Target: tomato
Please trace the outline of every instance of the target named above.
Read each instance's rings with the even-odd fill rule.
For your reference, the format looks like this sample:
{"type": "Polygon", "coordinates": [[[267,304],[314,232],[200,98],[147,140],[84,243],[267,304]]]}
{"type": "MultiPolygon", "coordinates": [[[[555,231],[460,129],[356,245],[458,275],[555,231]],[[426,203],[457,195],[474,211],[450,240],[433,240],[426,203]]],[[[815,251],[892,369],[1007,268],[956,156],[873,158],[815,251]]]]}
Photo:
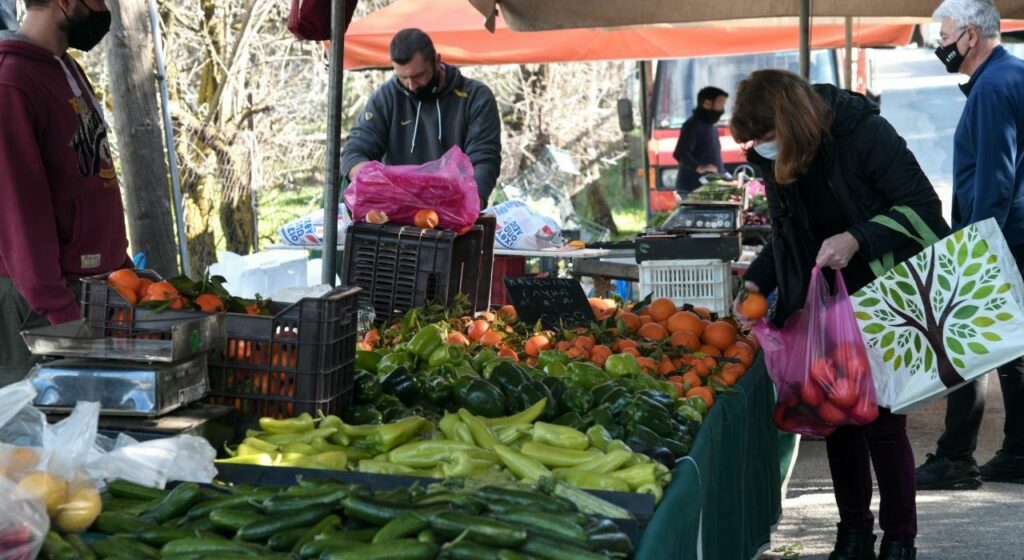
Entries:
{"type": "Polygon", "coordinates": [[[845,413],[832,403],[824,402],[818,407],[817,412],[818,415],[821,420],[828,424],[835,425],[841,425],[847,422],[847,417],[845,413]]]}
{"type": "Polygon", "coordinates": [[[774,422],[779,429],[785,432],[793,432],[796,427],[796,419],[792,416],[788,414],[790,408],[780,403],[776,406],[774,414],[774,422]]]}
{"type": "Polygon", "coordinates": [[[849,410],[857,401],[859,396],[857,392],[856,387],[852,381],[848,378],[842,378],[836,380],[832,386],[829,396],[830,401],[838,407],[844,410],[849,410]]]}
{"type": "Polygon", "coordinates": [[[490,329],[490,323],[482,319],[477,319],[471,322],[467,330],[467,334],[470,340],[475,341],[479,341],[490,329]]]}
{"type": "Polygon", "coordinates": [[[861,398],[855,405],[850,412],[850,421],[861,425],[869,423],[875,420],[878,415],[878,409],[877,404],[873,398],[861,398]]]}
{"type": "Polygon", "coordinates": [[[851,379],[856,384],[861,380],[870,375],[870,363],[865,348],[860,344],[853,342],[845,342],[838,345],[833,354],[834,361],[841,375],[851,379]]]}
{"type": "Polygon", "coordinates": [[[810,380],[801,386],[800,395],[802,402],[814,408],[816,408],[824,402],[824,393],[818,384],[810,380]]]}
{"type": "Polygon", "coordinates": [[[831,388],[837,379],[837,374],[835,366],[830,359],[824,358],[819,358],[813,362],[810,371],[810,379],[823,389],[827,390],[831,388]]]}

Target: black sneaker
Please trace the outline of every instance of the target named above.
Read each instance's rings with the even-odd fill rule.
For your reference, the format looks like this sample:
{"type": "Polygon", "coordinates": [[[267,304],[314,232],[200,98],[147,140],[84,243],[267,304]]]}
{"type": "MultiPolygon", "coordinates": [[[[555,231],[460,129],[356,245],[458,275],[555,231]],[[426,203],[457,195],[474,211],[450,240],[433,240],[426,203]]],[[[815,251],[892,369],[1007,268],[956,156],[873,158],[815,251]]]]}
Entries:
{"type": "Polygon", "coordinates": [[[971,490],[979,488],[983,483],[979,478],[979,470],[976,463],[973,459],[952,459],[947,457],[928,454],[926,462],[916,469],[917,490],[971,490]]]}
{"type": "Polygon", "coordinates": [[[999,482],[1024,483],[1024,456],[1011,454],[1002,450],[994,457],[979,469],[982,480],[988,481],[999,482]]]}

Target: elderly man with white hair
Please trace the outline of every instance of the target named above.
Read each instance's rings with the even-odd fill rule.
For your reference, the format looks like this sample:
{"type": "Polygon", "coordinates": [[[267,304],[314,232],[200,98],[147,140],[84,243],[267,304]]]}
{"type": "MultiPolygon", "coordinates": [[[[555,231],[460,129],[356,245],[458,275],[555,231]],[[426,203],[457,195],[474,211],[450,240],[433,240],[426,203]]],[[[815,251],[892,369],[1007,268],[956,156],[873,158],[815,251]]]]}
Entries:
{"type": "MultiPolygon", "coordinates": [[[[954,175],[952,223],[954,230],[988,218],[996,218],[1020,269],[1024,263],[1024,89],[1024,62],[1008,53],[1000,44],[1000,14],[991,0],[945,0],[934,13],[935,20],[941,21],[941,42],[935,53],[950,73],[963,73],[971,78],[960,87],[968,99],[954,136],[954,175]]],[[[917,489],[972,489],[981,486],[982,480],[1024,483],[1024,359],[1017,359],[997,368],[1005,406],[1004,441],[997,455],[978,469],[974,456],[985,404],[986,380],[982,377],[948,396],[944,432],[939,440],[936,453],[917,469],[917,489]]]]}

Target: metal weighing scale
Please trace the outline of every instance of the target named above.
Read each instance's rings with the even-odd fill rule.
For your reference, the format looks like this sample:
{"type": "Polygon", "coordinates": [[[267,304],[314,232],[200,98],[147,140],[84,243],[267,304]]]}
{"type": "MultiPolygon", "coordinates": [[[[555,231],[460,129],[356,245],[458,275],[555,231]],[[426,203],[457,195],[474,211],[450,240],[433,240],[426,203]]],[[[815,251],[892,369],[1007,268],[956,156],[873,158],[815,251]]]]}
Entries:
{"type": "Polygon", "coordinates": [[[731,176],[702,176],[703,186],[692,192],[673,210],[662,224],[636,239],[636,261],[713,259],[725,261],[739,260],[741,253],[741,241],[739,230],[742,223],[742,212],[746,202],[746,191],[742,175],[738,181],[733,181],[731,176]]]}
{"type": "Polygon", "coordinates": [[[215,314],[174,325],[171,329],[170,338],[165,340],[106,337],[100,336],[83,320],[22,331],[21,335],[32,354],[61,358],[37,364],[28,375],[38,393],[34,405],[44,411],[60,413],[72,410],[78,401],[100,402],[102,414],[156,417],[203,398],[208,388],[206,352],[223,345],[225,339],[224,314],[215,314]]]}

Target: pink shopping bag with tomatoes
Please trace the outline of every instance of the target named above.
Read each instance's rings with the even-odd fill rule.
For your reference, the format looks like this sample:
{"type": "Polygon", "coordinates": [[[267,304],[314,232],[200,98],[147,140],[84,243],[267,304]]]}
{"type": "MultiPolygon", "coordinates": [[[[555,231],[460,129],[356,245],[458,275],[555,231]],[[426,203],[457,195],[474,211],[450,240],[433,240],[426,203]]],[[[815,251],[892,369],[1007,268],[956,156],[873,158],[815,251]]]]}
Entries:
{"type": "Polygon", "coordinates": [[[861,425],[869,423],[878,416],[878,408],[868,357],[841,272],[835,272],[835,292],[831,291],[820,268],[814,267],[804,308],[791,316],[781,329],[763,321],[755,326],[754,331],[764,350],[768,372],[776,388],[777,398],[774,421],[781,430],[811,436],[827,436],[840,426],[850,424],[861,425]]]}

